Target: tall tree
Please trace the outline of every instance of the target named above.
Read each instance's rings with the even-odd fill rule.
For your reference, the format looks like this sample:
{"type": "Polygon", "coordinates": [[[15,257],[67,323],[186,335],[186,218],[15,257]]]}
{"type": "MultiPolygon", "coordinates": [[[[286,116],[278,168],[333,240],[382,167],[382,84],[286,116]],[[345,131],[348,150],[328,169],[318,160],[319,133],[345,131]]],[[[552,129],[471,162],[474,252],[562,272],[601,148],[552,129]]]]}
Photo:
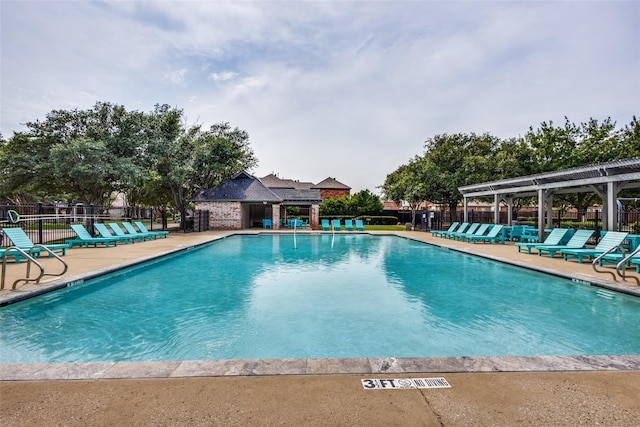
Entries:
{"type": "Polygon", "coordinates": [[[426,164],[423,168],[428,201],[448,205],[451,216],[455,214],[457,206],[462,199],[462,194],[458,191],[458,187],[490,180],[496,178],[494,156],[500,145],[501,140],[489,134],[477,135],[473,133],[469,134],[436,135],[425,142],[426,152],[424,158],[426,164]]]}
{"type": "Polygon", "coordinates": [[[387,175],[385,182],[382,187],[386,197],[399,205],[406,201],[412,213],[412,225],[415,226],[415,213],[420,204],[428,199],[428,194],[425,170],[425,166],[424,158],[417,156],[408,163],[402,165],[395,171],[387,175]]]}
{"type": "Polygon", "coordinates": [[[28,192],[37,194],[41,197],[64,194],[69,198],[87,202],[106,201],[112,192],[123,191],[131,187],[143,172],[137,161],[140,152],[139,148],[142,143],[144,121],[140,112],[126,112],[123,106],[99,102],[90,110],[55,110],[49,113],[43,121],[37,120],[26,124],[28,131],[13,136],[5,151],[11,169],[3,190],[11,193],[28,192]],[[90,158],[97,173],[104,168],[104,174],[91,176],[82,170],[90,158]],[[90,182],[77,182],[80,178],[90,182]],[[100,183],[92,182],[99,179],[100,183]]]}
{"type": "Polygon", "coordinates": [[[378,213],[382,211],[384,207],[379,197],[366,189],[351,195],[349,202],[349,209],[354,216],[367,213],[378,213]]]}
{"type": "MultiPolygon", "coordinates": [[[[198,190],[212,187],[242,170],[252,168],[258,163],[249,144],[249,136],[246,132],[237,128],[232,129],[228,123],[222,123],[211,126],[209,130],[203,131],[200,126],[194,126],[182,131],[178,138],[171,140],[165,132],[158,133],[165,136],[158,139],[163,143],[155,143],[152,152],[156,160],[154,168],[164,185],[171,190],[176,207],[183,209],[187,204],[188,199],[198,190]]],[[[168,108],[160,107],[160,120],[167,119],[166,114],[173,114],[168,108]]],[[[168,126],[171,131],[176,129],[172,126],[168,126]]]]}
{"type": "MultiPolygon", "coordinates": [[[[609,117],[600,123],[595,118],[576,126],[565,117],[565,122],[563,126],[554,126],[552,122],[543,122],[538,129],[531,128],[525,135],[524,140],[532,148],[535,161],[536,173],[546,172],[565,169],[632,157],[640,155],[640,141],[637,135],[638,122],[635,116],[630,124],[621,130],[616,130],[616,125],[609,117]]],[[[585,211],[588,207],[600,202],[599,197],[594,193],[570,193],[555,197],[559,203],[569,206],[573,206],[580,211],[585,211]]]]}

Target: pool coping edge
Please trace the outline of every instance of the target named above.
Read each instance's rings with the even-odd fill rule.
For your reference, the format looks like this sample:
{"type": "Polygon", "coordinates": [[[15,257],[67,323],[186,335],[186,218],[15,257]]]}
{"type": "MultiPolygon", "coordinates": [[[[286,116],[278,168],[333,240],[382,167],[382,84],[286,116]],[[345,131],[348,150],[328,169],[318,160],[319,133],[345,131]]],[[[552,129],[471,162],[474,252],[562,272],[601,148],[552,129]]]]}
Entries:
{"type": "Polygon", "coordinates": [[[290,359],[201,360],[139,362],[48,363],[38,364],[0,364],[0,381],[103,380],[116,379],[218,377],[293,375],[370,375],[428,373],[486,373],[509,372],[575,372],[598,371],[640,371],[640,355],[587,355],[583,356],[506,356],[484,357],[388,358],[290,359]]]}

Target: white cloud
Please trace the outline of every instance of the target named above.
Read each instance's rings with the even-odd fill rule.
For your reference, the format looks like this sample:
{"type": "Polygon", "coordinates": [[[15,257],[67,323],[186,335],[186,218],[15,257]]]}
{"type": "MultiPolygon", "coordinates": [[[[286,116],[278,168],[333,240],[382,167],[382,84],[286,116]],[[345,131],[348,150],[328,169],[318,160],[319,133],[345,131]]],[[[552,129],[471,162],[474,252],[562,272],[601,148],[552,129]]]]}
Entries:
{"type": "Polygon", "coordinates": [[[22,129],[20,123],[42,118],[52,109],[89,108],[98,100],[120,103],[131,109],[150,111],[157,102],[184,108],[187,120],[210,125],[224,120],[247,131],[260,164],[255,173],[260,176],[276,171],[283,177],[318,182],[330,175],[358,190],[382,185],[386,175],[423,150],[423,140],[443,132],[490,132],[501,137],[517,136],[543,121],[562,122],[564,116],[575,122],[610,116],[622,126],[640,111],[640,2],[389,2],[369,1],[313,2],[63,2],[1,2],[2,92],[0,129],[5,136],[22,129]]]}
{"type": "Polygon", "coordinates": [[[230,71],[223,71],[225,72],[213,73],[212,73],[210,77],[215,81],[227,81],[235,79],[238,75],[238,73],[230,71]]]}
{"type": "Polygon", "coordinates": [[[185,83],[185,77],[187,73],[187,69],[185,68],[181,68],[183,69],[168,72],[164,73],[164,75],[165,79],[175,85],[181,85],[185,83]]]}

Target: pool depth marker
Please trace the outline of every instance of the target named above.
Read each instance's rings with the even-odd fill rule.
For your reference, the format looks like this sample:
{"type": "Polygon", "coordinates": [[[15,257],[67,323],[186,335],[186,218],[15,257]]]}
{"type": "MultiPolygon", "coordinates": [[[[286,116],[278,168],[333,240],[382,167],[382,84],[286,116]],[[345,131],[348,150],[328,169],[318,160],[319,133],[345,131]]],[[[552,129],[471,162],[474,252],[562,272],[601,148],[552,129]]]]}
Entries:
{"type": "Polygon", "coordinates": [[[369,390],[378,390],[385,389],[383,390],[400,389],[422,389],[445,388],[451,388],[451,386],[445,378],[441,377],[437,378],[407,378],[385,379],[360,379],[364,389],[369,390]]]}

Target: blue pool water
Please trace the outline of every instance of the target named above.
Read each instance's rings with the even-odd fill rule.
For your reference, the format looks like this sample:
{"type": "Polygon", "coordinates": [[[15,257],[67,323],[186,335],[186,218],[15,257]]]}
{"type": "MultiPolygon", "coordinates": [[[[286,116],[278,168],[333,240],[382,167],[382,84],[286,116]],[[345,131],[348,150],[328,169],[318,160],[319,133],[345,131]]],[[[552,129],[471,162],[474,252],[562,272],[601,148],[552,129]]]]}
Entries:
{"type": "Polygon", "coordinates": [[[307,235],[285,235],[233,236],[142,267],[131,269],[0,309],[0,363],[13,363],[273,358],[489,356],[513,355],[639,354],[640,346],[640,299],[575,283],[562,279],[392,236],[343,235],[307,235]]]}

